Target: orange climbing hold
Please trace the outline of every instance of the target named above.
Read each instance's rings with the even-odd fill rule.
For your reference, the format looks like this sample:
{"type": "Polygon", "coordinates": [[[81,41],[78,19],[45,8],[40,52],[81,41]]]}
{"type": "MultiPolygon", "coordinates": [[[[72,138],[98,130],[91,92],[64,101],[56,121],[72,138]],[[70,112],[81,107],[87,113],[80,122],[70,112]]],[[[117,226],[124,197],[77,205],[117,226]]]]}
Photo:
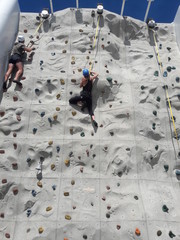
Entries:
{"type": "Polygon", "coordinates": [[[137,228],[136,227],[135,234],[138,236],[142,235],[141,234],[140,230],[137,228]]]}

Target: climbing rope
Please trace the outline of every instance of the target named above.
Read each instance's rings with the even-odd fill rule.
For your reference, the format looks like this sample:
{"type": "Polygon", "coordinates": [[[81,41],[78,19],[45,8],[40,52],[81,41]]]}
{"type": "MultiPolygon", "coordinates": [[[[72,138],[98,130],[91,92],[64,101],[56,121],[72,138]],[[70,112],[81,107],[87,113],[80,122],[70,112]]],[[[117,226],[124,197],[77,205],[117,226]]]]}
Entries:
{"type": "MultiPolygon", "coordinates": [[[[170,111],[170,113],[173,124],[175,136],[177,141],[178,149],[180,149],[178,140],[178,136],[174,120],[174,118],[171,105],[168,92],[167,87],[166,85],[165,88],[166,96],[167,98],[170,111]]],[[[157,57],[158,64],[159,64],[162,76],[163,76],[164,72],[163,66],[161,61],[160,56],[158,49],[157,43],[155,35],[155,31],[152,29],[151,29],[153,33],[153,37],[155,45],[155,49],[157,57]]]]}
{"type": "MultiPolygon", "coordinates": [[[[99,26],[100,19],[100,15],[98,15],[98,18],[96,30],[94,41],[92,50],[96,49],[95,48],[97,39],[99,26]]],[[[92,69],[93,64],[90,60],[91,63],[89,69],[89,73],[90,73],[92,69]]]]}

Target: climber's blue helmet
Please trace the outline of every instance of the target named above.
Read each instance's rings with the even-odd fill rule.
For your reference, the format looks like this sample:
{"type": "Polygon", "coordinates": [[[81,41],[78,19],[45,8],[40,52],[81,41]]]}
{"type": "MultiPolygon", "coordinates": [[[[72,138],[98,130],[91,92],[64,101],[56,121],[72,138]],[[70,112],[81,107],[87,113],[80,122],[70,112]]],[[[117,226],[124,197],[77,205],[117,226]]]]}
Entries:
{"type": "Polygon", "coordinates": [[[87,69],[83,69],[83,76],[85,77],[89,77],[89,70],[87,69]]]}

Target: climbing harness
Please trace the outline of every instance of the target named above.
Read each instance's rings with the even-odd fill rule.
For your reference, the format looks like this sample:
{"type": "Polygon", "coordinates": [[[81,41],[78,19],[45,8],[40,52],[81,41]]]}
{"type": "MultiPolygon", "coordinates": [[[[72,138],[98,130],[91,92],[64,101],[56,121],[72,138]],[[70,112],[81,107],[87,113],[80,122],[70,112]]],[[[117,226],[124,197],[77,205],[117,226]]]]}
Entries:
{"type": "MultiPolygon", "coordinates": [[[[180,149],[178,140],[178,136],[174,120],[174,118],[171,105],[168,92],[166,84],[164,88],[165,89],[166,95],[168,102],[168,104],[170,111],[171,118],[173,123],[174,131],[178,146],[178,149],[180,149]]],[[[155,50],[157,57],[158,65],[160,66],[161,74],[164,78],[165,75],[163,74],[166,72],[164,72],[162,63],[160,57],[159,53],[156,39],[155,35],[155,31],[153,29],[149,29],[153,32],[153,37],[155,45],[155,50]]]]}

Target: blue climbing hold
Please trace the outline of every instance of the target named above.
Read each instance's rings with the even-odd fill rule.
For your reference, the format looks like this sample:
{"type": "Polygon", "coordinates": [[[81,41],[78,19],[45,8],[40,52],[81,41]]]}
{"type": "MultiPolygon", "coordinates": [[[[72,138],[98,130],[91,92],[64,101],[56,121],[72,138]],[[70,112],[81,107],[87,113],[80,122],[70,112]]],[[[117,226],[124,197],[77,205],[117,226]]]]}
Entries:
{"type": "Polygon", "coordinates": [[[43,117],[45,116],[45,112],[41,112],[40,116],[41,114],[41,117],[43,117]]]}
{"type": "Polygon", "coordinates": [[[164,70],[163,77],[167,77],[168,73],[167,75],[167,71],[165,71],[164,70]]]}
{"type": "Polygon", "coordinates": [[[30,216],[32,211],[29,209],[27,211],[27,217],[29,217],[30,216]]]}
{"type": "Polygon", "coordinates": [[[58,154],[60,151],[60,146],[58,146],[56,148],[58,154]]]}
{"type": "Polygon", "coordinates": [[[36,197],[37,194],[35,190],[32,190],[32,196],[35,197],[36,197]]]}
{"type": "Polygon", "coordinates": [[[33,128],[33,134],[36,134],[37,130],[37,128],[33,128]]]}
{"type": "Polygon", "coordinates": [[[180,174],[180,170],[178,169],[177,168],[175,172],[176,174],[177,175],[179,176],[180,174]]]}

